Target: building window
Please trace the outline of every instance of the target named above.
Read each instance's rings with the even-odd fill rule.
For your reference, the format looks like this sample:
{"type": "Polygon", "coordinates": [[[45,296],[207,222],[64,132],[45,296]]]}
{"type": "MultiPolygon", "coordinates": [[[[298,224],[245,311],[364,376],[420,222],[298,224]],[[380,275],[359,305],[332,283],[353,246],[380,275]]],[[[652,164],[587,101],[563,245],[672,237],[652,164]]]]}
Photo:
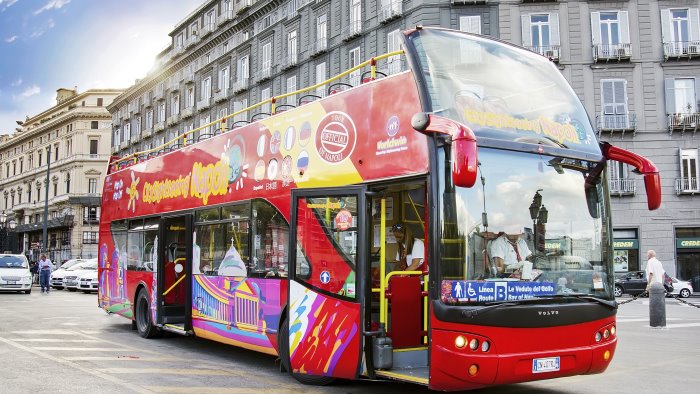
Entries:
{"type": "MultiPolygon", "coordinates": [[[[387,34],[387,52],[392,52],[400,50],[400,33],[398,29],[392,31],[387,34]]],[[[397,73],[401,71],[401,59],[400,55],[390,56],[387,60],[388,73],[393,74],[397,73]]]]}
{"type": "MultiPolygon", "coordinates": [[[[234,102],[234,113],[242,110],[248,107],[248,99],[242,99],[242,100],[234,102]]],[[[234,116],[234,122],[247,120],[248,112],[249,111],[244,111],[234,116]]]]}
{"type": "Polygon", "coordinates": [[[53,194],[55,198],[58,194],[58,184],[59,183],[55,182],[53,184],[53,194]]]}
{"type": "Polygon", "coordinates": [[[297,45],[297,30],[294,30],[288,33],[287,50],[287,61],[289,66],[293,65],[297,63],[298,50],[297,45]]]}
{"type": "Polygon", "coordinates": [[[206,77],[208,78],[203,79],[201,85],[201,99],[203,100],[207,99],[211,97],[211,77],[206,77]]]}
{"type": "Polygon", "coordinates": [[[172,116],[176,116],[179,114],[180,110],[179,106],[180,102],[180,98],[179,94],[173,94],[171,100],[171,114],[172,116]]]}
{"type": "MultiPolygon", "coordinates": [[[[360,46],[349,50],[349,62],[348,66],[351,68],[358,66],[361,62],[360,46]]],[[[361,74],[361,70],[356,70],[349,74],[349,83],[354,86],[358,86],[360,83],[361,74]]]]}
{"type": "Polygon", "coordinates": [[[98,153],[98,140],[96,139],[92,139],[89,141],[90,147],[90,153],[91,157],[95,157],[98,153]]]}
{"type": "Polygon", "coordinates": [[[13,169],[12,173],[13,171],[13,176],[16,175],[17,166],[17,162],[15,161],[13,161],[12,164],[13,169]]]}
{"type": "Polygon", "coordinates": [[[272,42],[265,43],[262,48],[261,76],[268,77],[270,76],[272,63],[272,54],[271,56],[272,42]]]}
{"type": "Polygon", "coordinates": [[[93,178],[89,178],[88,181],[88,193],[91,194],[96,194],[97,192],[97,179],[93,178]]]}
{"type": "Polygon", "coordinates": [[[693,193],[699,191],[698,176],[698,149],[680,149],[680,171],[681,177],[677,181],[676,189],[678,194],[689,193],[693,193]]]}
{"type": "Polygon", "coordinates": [[[470,15],[468,16],[460,16],[459,21],[459,27],[460,31],[466,32],[474,34],[481,34],[481,15],[470,15]]]}
{"type": "Polygon", "coordinates": [[[523,45],[529,49],[542,55],[555,59],[559,59],[559,48],[560,44],[558,14],[553,13],[547,14],[534,14],[522,16],[522,31],[523,45]]]}
{"type": "Polygon", "coordinates": [[[627,97],[627,81],[623,79],[601,79],[602,114],[602,127],[607,130],[623,130],[628,128],[629,124],[627,97]]]}
{"type": "Polygon", "coordinates": [[[94,231],[84,231],[83,234],[83,244],[97,244],[98,242],[98,232],[94,231]]]}
{"type": "Polygon", "coordinates": [[[359,33],[361,30],[362,23],[361,10],[362,4],[361,0],[352,0],[350,6],[350,33],[353,35],[359,33]]]}
{"type": "Polygon", "coordinates": [[[148,109],[146,112],[145,124],[145,128],[150,131],[153,127],[154,116],[153,109],[148,109]]]}
{"type": "Polygon", "coordinates": [[[195,91],[193,86],[191,86],[187,88],[186,97],[186,108],[191,108],[194,106],[195,96],[195,91]]]}
{"type": "Polygon", "coordinates": [[[158,121],[161,122],[165,122],[166,118],[166,108],[165,101],[161,100],[158,105],[158,121]]]}
{"type": "Polygon", "coordinates": [[[635,179],[630,178],[628,165],[616,161],[612,161],[608,164],[610,195],[633,195],[636,191],[635,179]]]}
{"type": "Polygon", "coordinates": [[[219,72],[218,87],[219,91],[225,93],[228,91],[229,87],[229,83],[230,67],[226,66],[219,70],[219,72]]]}
{"type": "Polygon", "coordinates": [[[91,121],[91,129],[98,129],[98,121],[91,121]]]}
{"type": "MultiPolygon", "coordinates": [[[[322,62],[316,65],[316,85],[326,80],[326,62],[322,62]]],[[[316,94],[321,97],[325,97],[326,86],[319,86],[316,91],[316,94]]]]}
{"type": "MultiPolygon", "coordinates": [[[[262,102],[269,99],[270,97],[271,91],[270,87],[267,87],[261,90],[261,99],[260,97],[261,102],[262,102]]],[[[269,113],[270,111],[270,104],[269,102],[264,104],[261,107],[261,111],[264,113],[269,113]]]]}
{"type": "Polygon", "coordinates": [[[317,52],[326,49],[327,45],[327,14],[323,14],[317,17],[317,21],[316,38],[317,38],[315,51],[317,52]]]}
{"type": "Polygon", "coordinates": [[[628,14],[626,11],[611,11],[607,12],[591,12],[591,25],[594,50],[594,57],[606,59],[623,56],[626,57],[630,55],[630,44],[628,14]]]}
{"type": "Polygon", "coordinates": [[[124,126],[124,132],[122,136],[122,142],[128,142],[131,138],[131,127],[130,123],[126,123],[124,126]]]}
{"type": "Polygon", "coordinates": [[[247,55],[242,57],[241,57],[238,62],[238,76],[237,81],[242,82],[246,82],[249,77],[249,56],[247,55]]]}
{"type": "Polygon", "coordinates": [[[30,185],[27,189],[27,202],[30,203],[32,202],[32,189],[30,185]]]}
{"type": "Polygon", "coordinates": [[[100,208],[96,206],[87,206],[85,207],[84,208],[83,223],[86,224],[95,223],[99,221],[99,216],[100,208]]]}
{"type": "MultiPolygon", "coordinates": [[[[287,77],[286,86],[286,92],[289,93],[297,90],[297,79],[296,75],[294,75],[288,78],[287,77]]],[[[287,104],[292,105],[296,105],[296,95],[292,95],[287,97],[287,104]]]]}
{"type": "Polygon", "coordinates": [[[97,105],[98,107],[102,107],[103,105],[103,98],[97,98],[97,105]]]}

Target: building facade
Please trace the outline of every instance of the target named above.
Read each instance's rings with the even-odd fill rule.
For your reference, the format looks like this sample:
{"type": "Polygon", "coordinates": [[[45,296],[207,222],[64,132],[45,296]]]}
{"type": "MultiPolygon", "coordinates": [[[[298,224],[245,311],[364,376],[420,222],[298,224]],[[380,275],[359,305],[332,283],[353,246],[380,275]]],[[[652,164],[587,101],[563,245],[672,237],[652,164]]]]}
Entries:
{"type": "Polygon", "coordinates": [[[97,257],[98,228],[101,189],[110,154],[111,117],[106,108],[123,90],[95,89],[79,93],[75,90],[59,89],[57,93],[57,104],[43,112],[24,121],[14,134],[0,136],[0,205],[4,213],[18,224],[14,230],[16,243],[10,246],[13,252],[26,254],[32,262],[38,260],[38,253],[45,252],[54,261],[62,261],[77,257],[88,258],[97,257]],[[48,220],[44,224],[44,208],[48,203],[48,220]],[[46,246],[42,242],[44,225],[47,229],[46,246]]]}
{"type": "MultiPolygon", "coordinates": [[[[584,104],[601,139],[650,157],[659,167],[662,178],[663,205],[659,210],[648,212],[642,180],[623,165],[610,165],[609,178],[613,200],[617,270],[621,271],[643,269],[646,264],[646,250],[654,248],[667,271],[685,280],[700,276],[700,186],[698,182],[698,137],[694,136],[699,124],[700,29],[698,0],[446,0],[438,1],[416,0],[208,0],[174,27],[170,35],[173,43],[158,56],[159,68],[128,90],[108,108],[113,118],[112,152],[121,156],[161,145],[181,133],[193,129],[259,101],[324,80],[375,55],[399,49],[398,33],[419,24],[445,27],[497,37],[535,51],[554,60],[584,104]]],[[[388,63],[381,71],[388,75],[403,70],[406,66],[399,61],[388,63]]],[[[350,74],[344,82],[356,85],[362,76],[350,74]]],[[[234,120],[251,120],[256,114],[243,113],[234,120]]],[[[192,141],[212,132],[206,129],[191,137],[192,141]]],[[[289,97],[284,104],[296,104],[298,97],[289,97]]]]}

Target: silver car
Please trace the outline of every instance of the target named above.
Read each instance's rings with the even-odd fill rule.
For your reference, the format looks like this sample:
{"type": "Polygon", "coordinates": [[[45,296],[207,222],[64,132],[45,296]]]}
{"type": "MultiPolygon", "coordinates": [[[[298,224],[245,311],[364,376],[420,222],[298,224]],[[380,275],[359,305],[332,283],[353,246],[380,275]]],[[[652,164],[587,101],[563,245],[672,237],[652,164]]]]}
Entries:
{"type": "Polygon", "coordinates": [[[0,254],[0,292],[5,291],[10,291],[23,292],[27,294],[31,294],[32,284],[32,276],[27,258],[23,255],[7,254],[0,254]]]}

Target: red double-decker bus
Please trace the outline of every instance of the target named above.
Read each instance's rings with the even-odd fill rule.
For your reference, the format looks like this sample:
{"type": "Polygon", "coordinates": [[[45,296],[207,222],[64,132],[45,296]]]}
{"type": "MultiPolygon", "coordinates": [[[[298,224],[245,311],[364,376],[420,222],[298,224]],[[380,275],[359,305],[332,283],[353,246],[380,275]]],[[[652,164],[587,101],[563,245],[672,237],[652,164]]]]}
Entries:
{"type": "Polygon", "coordinates": [[[246,110],[252,111],[268,104],[272,113],[246,125],[230,121],[237,113],[187,133],[154,150],[111,161],[103,192],[99,262],[99,304],[102,309],[128,317],[141,336],[151,338],[165,331],[197,336],[278,356],[283,367],[303,383],[324,384],[335,378],[391,379],[422,384],[438,390],[454,390],[604,372],[614,355],[616,340],[611,214],[605,167],[609,159],[633,165],[644,177],[650,210],[660,206],[660,180],[655,166],[643,157],[598,141],[580,101],[553,64],[543,57],[501,41],[454,31],[418,27],[403,34],[403,52],[377,57],[320,85],[280,95],[246,110]],[[320,89],[327,83],[330,95],[281,111],[280,101],[320,89]],[[376,62],[406,60],[410,70],[383,78],[376,71],[376,62]],[[336,81],[369,65],[371,72],[359,86],[338,85],[336,81]]]}

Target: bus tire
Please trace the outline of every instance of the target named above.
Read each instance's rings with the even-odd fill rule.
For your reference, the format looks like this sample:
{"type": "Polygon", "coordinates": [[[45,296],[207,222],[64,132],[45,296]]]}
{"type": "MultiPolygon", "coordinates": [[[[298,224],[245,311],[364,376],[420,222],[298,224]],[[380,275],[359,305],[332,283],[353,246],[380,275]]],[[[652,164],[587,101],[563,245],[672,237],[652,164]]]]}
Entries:
{"type": "Polygon", "coordinates": [[[325,376],[316,376],[297,373],[292,372],[291,367],[289,351],[289,324],[288,317],[285,318],[278,332],[278,351],[282,368],[288,372],[298,381],[302,384],[320,386],[324,386],[333,383],[336,378],[325,376]]]}
{"type": "Polygon", "coordinates": [[[160,330],[153,324],[151,315],[150,302],[147,291],[141,290],[136,298],[135,313],[135,319],[137,330],[140,336],[147,339],[154,338],[160,335],[160,330]]]}

